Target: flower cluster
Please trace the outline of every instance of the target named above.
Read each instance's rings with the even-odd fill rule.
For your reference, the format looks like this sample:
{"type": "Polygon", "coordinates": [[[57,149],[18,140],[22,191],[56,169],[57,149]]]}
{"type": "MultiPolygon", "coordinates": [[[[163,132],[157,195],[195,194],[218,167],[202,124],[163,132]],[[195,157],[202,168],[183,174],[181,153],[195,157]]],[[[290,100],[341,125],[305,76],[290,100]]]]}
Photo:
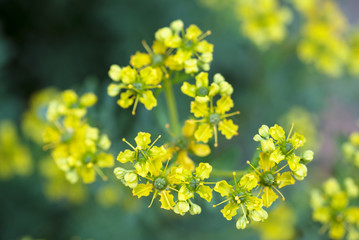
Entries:
{"type": "Polygon", "coordinates": [[[194,173],[181,166],[169,165],[169,161],[167,152],[164,146],[158,147],[154,145],[158,138],[151,144],[150,133],[139,132],[135,139],[136,147],[133,146],[124,139],[124,140],[133,150],[128,149],[119,153],[117,160],[123,163],[132,163],[132,169],[127,169],[119,167],[115,168],[114,173],[118,179],[120,179],[124,185],[132,189],[133,195],[138,197],[147,196],[153,191],[153,195],[150,207],[155,199],[159,195],[162,209],[171,210],[178,214],[183,215],[187,212],[194,214],[199,214],[201,210],[200,206],[192,202],[196,193],[207,201],[211,201],[212,197],[212,189],[206,185],[205,179],[209,178],[212,168],[208,163],[200,163],[194,173]],[[178,194],[176,200],[174,194],[178,194]]]}
{"type": "Polygon", "coordinates": [[[108,88],[108,93],[111,97],[120,94],[120,99],[116,102],[123,108],[127,108],[134,104],[132,113],[135,114],[138,101],[144,104],[146,109],[150,110],[157,105],[157,101],[153,93],[153,89],[157,88],[161,88],[162,81],[168,81],[173,71],[183,71],[187,74],[194,74],[201,70],[208,71],[210,67],[209,65],[212,60],[213,45],[209,43],[204,39],[210,32],[203,33],[196,25],[191,25],[185,30],[182,20],[176,20],[170,24],[170,27],[165,27],[158,30],[155,34],[155,39],[151,49],[145,41],[143,43],[147,53],[138,52],[130,58],[130,66],[121,67],[117,65],[112,65],[109,71],[109,76],[115,83],[111,83],[108,88]]]}
{"type": "Polygon", "coordinates": [[[276,125],[270,128],[263,124],[259,130],[259,134],[255,135],[254,140],[260,142],[258,167],[254,167],[248,162],[253,169],[244,175],[237,181],[236,176],[234,176],[234,185],[230,185],[224,180],[217,183],[214,189],[227,199],[223,202],[229,202],[221,211],[227,220],[231,220],[233,216],[237,215],[237,210],[241,209],[242,214],[238,219],[236,225],[238,229],[245,229],[250,220],[257,221],[263,221],[269,216],[263,207],[269,208],[280,195],[284,201],[284,197],[279,189],[285,186],[294,184],[295,180],[293,176],[298,180],[303,180],[307,173],[307,169],[305,165],[313,160],[313,152],[309,150],[304,152],[301,157],[295,155],[294,151],[304,145],[305,137],[295,132],[291,137],[291,131],[286,139],[285,133],[282,127],[276,125]],[[282,172],[288,165],[291,170],[282,172]],[[283,160],[287,164],[282,164],[283,160]]]}
{"type": "Polygon", "coordinates": [[[280,42],[284,39],[287,34],[286,26],[289,24],[292,18],[292,14],[290,10],[286,7],[280,5],[278,0],[237,0],[236,3],[237,3],[236,10],[238,19],[241,21],[241,29],[244,35],[254,42],[257,46],[264,49],[269,47],[272,43],[276,43],[280,42]]]}
{"type": "Polygon", "coordinates": [[[329,229],[329,237],[333,239],[342,239],[347,232],[347,239],[359,239],[359,207],[350,204],[350,200],[358,197],[359,191],[358,187],[354,182],[352,178],[346,178],[342,187],[335,178],[329,178],[323,185],[322,190],[316,189],[311,192],[311,205],[313,209],[313,220],[317,221],[325,225],[325,229],[329,229]]]}
{"type": "Polygon", "coordinates": [[[18,133],[15,126],[13,122],[5,120],[0,122],[0,179],[7,179],[11,178],[15,175],[25,176],[30,174],[33,170],[32,161],[31,155],[29,149],[20,142],[18,133]]]}
{"type": "MultiPolygon", "coordinates": [[[[206,181],[212,171],[212,166],[207,163],[200,163],[195,169],[193,161],[189,159],[173,162],[173,154],[167,151],[176,151],[175,146],[166,149],[163,145],[158,148],[155,144],[158,138],[151,144],[150,133],[139,132],[135,139],[136,146],[132,146],[129,142],[123,139],[131,148],[119,153],[117,160],[124,164],[131,163],[132,168],[116,167],[113,174],[125,185],[132,189],[133,195],[138,197],[149,196],[152,191],[153,195],[150,207],[155,197],[160,196],[161,207],[168,210],[172,210],[178,214],[183,215],[187,212],[197,214],[201,212],[201,207],[193,202],[196,193],[202,198],[209,202],[211,201],[213,189],[226,199],[213,207],[227,202],[227,204],[221,211],[226,220],[230,220],[240,212],[240,216],[236,223],[238,229],[245,229],[250,221],[262,222],[267,219],[268,213],[264,208],[270,207],[279,195],[285,200],[279,189],[295,183],[295,178],[302,181],[308,172],[305,165],[313,160],[313,152],[308,150],[298,157],[294,152],[305,144],[305,137],[295,132],[291,137],[291,132],[285,139],[285,132],[280,126],[276,125],[270,128],[263,124],[254,139],[260,142],[258,168],[251,165],[248,170],[239,174],[234,173],[234,180],[233,185],[224,180],[212,183],[206,181]],[[282,171],[289,165],[289,171],[282,171]],[[213,188],[208,185],[215,184],[213,188]]],[[[192,139],[186,137],[192,135],[196,127],[190,119],[186,124],[183,132],[187,145],[177,150],[179,155],[182,150],[186,156],[191,144],[191,148],[203,150],[204,146],[196,146],[192,139]]]]}
{"type": "Polygon", "coordinates": [[[225,80],[223,76],[218,73],[214,75],[213,81],[209,86],[208,77],[208,73],[202,72],[195,76],[196,82],[194,85],[187,82],[184,82],[181,88],[182,92],[195,99],[191,103],[191,113],[193,113],[195,118],[201,118],[192,121],[198,122],[198,126],[194,132],[194,136],[197,141],[201,141],[207,143],[210,138],[215,137],[215,146],[217,146],[217,128],[227,139],[231,139],[235,135],[237,135],[238,126],[234,124],[232,120],[227,118],[234,115],[239,114],[239,112],[227,113],[234,105],[231,95],[233,92],[232,86],[225,80]],[[214,98],[219,95],[220,97],[214,105],[214,98]]]}
{"type": "Polygon", "coordinates": [[[349,49],[344,34],[347,23],[336,2],[332,0],[313,0],[307,1],[297,0],[293,0],[294,5],[303,16],[305,20],[302,29],[302,38],[299,43],[298,48],[299,57],[306,63],[313,63],[318,70],[332,76],[337,76],[341,74],[345,66],[349,56],[349,49]]]}
{"type": "Polygon", "coordinates": [[[44,149],[52,148],[51,154],[59,168],[65,172],[67,180],[73,183],[77,182],[81,176],[84,183],[91,183],[95,181],[96,172],[106,179],[100,168],[112,167],[114,163],[113,155],[104,152],[110,148],[111,143],[106,134],[100,134],[98,129],[90,126],[86,121],[85,116],[87,112],[87,108],[95,104],[98,98],[92,93],[87,93],[79,97],[73,90],[66,90],[61,95],[61,99],[50,102],[46,115],[49,122],[43,134],[43,138],[45,145],[44,149]]]}
{"type": "Polygon", "coordinates": [[[42,145],[43,143],[43,139],[41,134],[48,124],[48,122],[46,118],[46,114],[49,102],[54,100],[58,100],[61,96],[59,91],[54,88],[45,88],[31,96],[29,109],[24,114],[22,120],[22,129],[25,135],[37,144],[42,145]]]}

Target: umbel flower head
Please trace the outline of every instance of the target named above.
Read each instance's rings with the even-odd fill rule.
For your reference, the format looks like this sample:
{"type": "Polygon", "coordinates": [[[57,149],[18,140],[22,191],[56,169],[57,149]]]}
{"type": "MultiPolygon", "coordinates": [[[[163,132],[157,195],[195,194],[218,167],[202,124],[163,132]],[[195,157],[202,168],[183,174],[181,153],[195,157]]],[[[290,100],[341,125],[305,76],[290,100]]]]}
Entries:
{"type": "Polygon", "coordinates": [[[359,189],[352,178],[345,178],[343,186],[334,178],[329,178],[323,185],[322,189],[314,189],[311,193],[311,205],[313,209],[313,220],[317,221],[323,224],[325,229],[329,229],[329,237],[333,239],[342,239],[346,233],[347,235],[347,239],[358,239],[359,235],[359,207],[350,204],[350,200],[358,197],[359,189]]]}
{"type": "Polygon", "coordinates": [[[208,81],[208,73],[202,72],[196,76],[196,84],[194,85],[184,82],[181,88],[182,92],[187,95],[195,99],[191,103],[191,113],[193,113],[195,118],[202,118],[200,119],[192,120],[198,123],[198,126],[194,134],[196,140],[207,143],[210,138],[215,137],[215,146],[217,146],[217,128],[227,139],[231,139],[233,136],[238,134],[237,132],[238,126],[234,124],[232,120],[226,118],[239,114],[239,112],[227,113],[234,105],[233,101],[230,96],[233,92],[232,86],[227,82],[224,79],[220,74],[215,74],[213,83],[209,86],[208,81]],[[221,96],[216,102],[215,107],[213,103],[216,95],[221,96]]]}
{"type": "Polygon", "coordinates": [[[104,180],[106,178],[100,168],[112,167],[114,163],[113,155],[104,152],[110,148],[111,143],[106,134],[100,134],[99,130],[86,123],[85,117],[88,107],[92,106],[97,100],[96,96],[91,93],[84,94],[79,98],[77,94],[71,90],[67,90],[62,93],[62,99],[50,102],[47,112],[48,127],[44,130],[43,139],[45,144],[44,149],[52,149],[51,154],[57,165],[61,170],[65,172],[67,180],[73,183],[77,182],[81,176],[84,183],[91,183],[95,181],[96,171],[104,180]]]}
{"type": "Polygon", "coordinates": [[[129,66],[121,67],[117,65],[112,65],[109,71],[109,77],[116,83],[111,83],[108,88],[108,95],[113,96],[120,94],[120,99],[116,102],[123,108],[127,108],[133,105],[133,113],[134,115],[138,102],[142,102],[149,111],[158,104],[152,89],[161,88],[161,82],[169,79],[173,72],[183,71],[187,74],[193,74],[202,70],[209,71],[209,64],[212,60],[213,45],[203,39],[211,32],[204,33],[195,25],[191,25],[185,30],[182,20],[176,20],[170,24],[170,27],[165,27],[158,30],[155,34],[155,39],[151,49],[145,41],[142,42],[147,53],[137,52],[131,57],[129,66]]]}
{"type": "Polygon", "coordinates": [[[301,157],[295,154],[295,150],[303,146],[305,142],[304,136],[295,132],[292,136],[293,125],[286,139],[285,133],[282,127],[275,125],[270,128],[263,124],[259,130],[259,134],[255,135],[254,140],[260,142],[261,145],[259,149],[259,157],[258,168],[253,167],[256,178],[251,178],[251,184],[260,186],[260,193],[264,202],[264,206],[269,207],[277,198],[279,193],[283,200],[284,198],[278,189],[295,183],[293,176],[298,180],[303,180],[307,174],[307,169],[305,165],[313,160],[313,152],[309,150],[304,152],[301,157]],[[282,171],[288,166],[289,166],[289,171],[282,171]]]}
{"type": "Polygon", "coordinates": [[[123,108],[127,108],[134,104],[132,114],[135,114],[135,112],[138,102],[139,101],[144,104],[147,109],[150,110],[157,105],[157,101],[153,94],[152,89],[157,88],[161,88],[160,84],[162,80],[162,71],[158,68],[154,68],[150,66],[138,70],[129,66],[121,68],[117,65],[112,65],[109,71],[109,75],[113,81],[118,82],[110,84],[108,88],[108,94],[111,96],[117,96],[122,90],[126,90],[120,94],[120,99],[116,102],[123,108]]]}
{"type": "Polygon", "coordinates": [[[228,202],[227,204],[221,211],[224,217],[228,220],[232,220],[233,217],[237,215],[239,209],[241,214],[236,223],[237,229],[242,229],[246,228],[250,221],[250,220],[258,222],[259,221],[263,221],[268,218],[268,214],[263,208],[263,201],[252,193],[252,189],[256,186],[252,184],[243,184],[243,176],[238,183],[235,172],[234,171],[234,185],[229,184],[224,180],[217,182],[214,188],[215,191],[221,194],[221,196],[227,198],[219,204],[213,206],[215,207],[223,203],[228,202]]]}

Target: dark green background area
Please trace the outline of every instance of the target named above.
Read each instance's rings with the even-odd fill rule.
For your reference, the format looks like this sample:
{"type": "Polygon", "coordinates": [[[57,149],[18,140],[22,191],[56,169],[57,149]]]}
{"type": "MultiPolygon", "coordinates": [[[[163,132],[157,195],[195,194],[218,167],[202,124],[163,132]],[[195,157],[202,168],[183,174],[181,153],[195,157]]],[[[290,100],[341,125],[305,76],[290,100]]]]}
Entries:
{"type": "MultiPolygon", "coordinates": [[[[90,112],[89,120],[110,136],[113,143],[111,150],[114,155],[125,148],[122,138],[133,139],[138,131],[149,131],[154,136],[162,134],[161,144],[169,138],[163,125],[167,122],[165,97],[159,95],[157,108],[150,112],[140,105],[135,116],[131,116],[130,110],[124,110],[116,105],[116,99],[107,96],[106,89],[110,81],[107,72],[111,64],[127,65],[130,57],[137,51],[144,51],[140,41],[152,42],[156,30],[167,25],[173,20],[182,19],[186,25],[195,24],[203,30],[211,30],[213,34],[205,39],[214,44],[214,58],[209,77],[219,72],[233,85],[235,106],[242,113],[233,119],[239,126],[239,135],[228,141],[221,135],[218,146],[206,160],[215,167],[221,169],[240,169],[245,167],[245,161],[252,158],[256,145],[252,138],[262,124],[272,125],[293,106],[298,105],[317,115],[319,120],[318,129],[327,138],[338,139],[352,130],[359,115],[357,105],[359,98],[359,80],[346,75],[341,79],[332,79],[316,73],[313,67],[303,65],[296,56],[296,43],[300,29],[299,21],[293,24],[289,35],[283,43],[272,47],[266,51],[260,51],[239,32],[239,24],[230,8],[218,12],[207,9],[195,1],[145,0],[120,1],[112,0],[89,0],[85,1],[63,0],[0,0],[0,120],[10,119],[20,123],[22,113],[27,109],[30,96],[45,87],[54,86],[62,90],[72,88],[79,92],[93,91],[99,96],[99,102],[90,112]],[[339,109],[344,110],[332,120],[332,113],[339,109]]],[[[202,202],[202,215],[181,217],[160,208],[158,202],[148,210],[149,199],[139,200],[141,204],[137,211],[129,211],[118,206],[103,208],[95,202],[94,195],[98,186],[104,184],[101,180],[89,187],[90,197],[83,205],[71,205],[65,201],[56,203],[47,201],[42,191],[43,179],[36,170],[33,176],[0,182],[0,239],[18,239],[25,235],[51,240],[66,239],[77,236],[83,239],[240,239],[256,239],[260,237],[253,228],[242,232],[235,229],[235,221],[227,222],[220,213],[220,208],[212,208],[212,204],[220,200],[215,197],[211,204],[202,202]]],[[[330,166],[340,154],[336,150],[329,158],[324,153],[329,150],[324,148],[317,154],[316,162],[308,172],[308,181],[297,184],[286,191],[288,203],[295,207],[297,214],[297,239],[322,239],[316,235],[320,225],[312,223],[308,198],[311,185],[318,177],[332,174],[330,166]]],[[[189,116],[189,98],[180,93],[179,84],[175,90],[182,122],[189,116]]],[[[38,147],[26,140],[32,149],[35,164],[44,155],[38,147]]],[[[339,146],[330,146],[338,151],[339,146]]]]}

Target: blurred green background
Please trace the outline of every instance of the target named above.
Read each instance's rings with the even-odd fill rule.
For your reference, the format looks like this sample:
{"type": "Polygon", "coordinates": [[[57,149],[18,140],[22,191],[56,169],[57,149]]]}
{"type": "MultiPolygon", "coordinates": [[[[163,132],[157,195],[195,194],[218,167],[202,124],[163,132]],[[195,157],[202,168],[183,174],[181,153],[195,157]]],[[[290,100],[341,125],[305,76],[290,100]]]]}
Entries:
{"type": "MultiPolygon", "coordinates": [[[[285,191],[287,197],[286,204],[290,208],[289,219],[296,219],[294,239],[327,239],[318,235],[320,225],[312,222],[308,196],[311,186],[318,186],[321,181],[335,172],[333,167],[337,160],[341,161],[340,144],[347,135],[356,128],[356,121],[359,117],[359,82],[357,78],[345,75],[336,79],[319,74],[313,67],[303,64],[297,57],[295,44],[300,25],[297,21],[292,24],[289,35],[282,43],[274,45],[266,51],[261,51],[249,40],[241,35],[238,22],[233,12],[227,10],[215,11],[206,7],[198,1],[142,0],[123,1],[109,0],[90,0],[84,1],[54,0],[50,1],[0,0],[0,120],[9,119],[16,122],[19,128],[23,112],[28,108],[31,95],[44,88],[52,86],[62,90],[72,88],[79,92],[94,91],[100,100],[90,112],[89,120],[109,136],[113,143],[112,152],[116,156],[125,146],[121,138],[133,139],[138,131],[146,131],[167,136],[164,125],[168,121],[165,115],[166,105],[164,98],[159,98],[159,106],[150,112],[140,106],[134,117],[127,111],[117,106],[114,98],[107,96],[106,90],[110,80],[107,74],[110,64],[127,65],[131,55],[138,51],[143,51],[141,40],[151,43],[156,30],[167,25],[173,20],[182,19],[186,25],[195,24],[203,30],[211,30],[213,34],[205,39],[214,44],[214,59],[211,66],[210,77],[219,72],[233,85],[235,106],[242,112],[234,121],[239,125],[239,135],[230,141],[220,136],[219,145],[206,160],[219,169],[240,169],[245,167],[245,161],[251,158],[257,146],[252,138],[262,124],[272,125],[281,121],[288,129],[292,120],[304,116],[304,131],[312,128],[310,137],[311,146],[316,152],[316,158],[308,169],[308,178],[285,191]]],[[[117,181],[113,183],[118,195],[118,203],[105,205],[98,202],[98,192],[106,184],[100,180],[90,186],[86,186],[88,194],[86,200],[78,205],[65,200],[55,201],[48,200],[43,191],[45,179],[36,165],[46,156],[39,146],[26,139],[24,143],[30,146],[34,165],[34,173],[28,177],[18,177],[0,181],[0,239],[19,239],[27,235],[37,238],[50,239],[225,239],[260,239],[262,231],[255,227],[242,231],[236,230],[234,222],[226,221],[212,204],[203,203],[202,214],[198,216],[179,216],[161,209],[157,203],[148,210],[148,199],[137,199],[117,181]]],[[[189,99],[181,94],[178,87],[176,91],[182,120],[187,119],[189,112],[189,99]]],[[[359,10],[356,1],[342,1],[341,7],[350,20],[355,22],[354,9],[359,10]]],[[[290,228],[284,224],[283,229],[290,228]]]]}

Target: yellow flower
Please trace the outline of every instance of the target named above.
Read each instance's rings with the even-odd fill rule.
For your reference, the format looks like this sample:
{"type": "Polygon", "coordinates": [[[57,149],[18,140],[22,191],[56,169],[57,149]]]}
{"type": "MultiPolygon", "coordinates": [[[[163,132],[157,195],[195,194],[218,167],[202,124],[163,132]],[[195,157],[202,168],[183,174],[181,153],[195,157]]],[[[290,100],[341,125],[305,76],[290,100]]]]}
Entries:
{"type": "Polygon", "coordinates": [[[158,147],[154,145],[158,138],[150,145],[151,141],[150,137],[152,136],[149,133],[139,132],[135,139],[136,145],[138,146],[134,147],[124,139],[123,140],[131,147],[133,151],[129,150],[121,151],[118,155],[117,160],[123,163],[129,162],[133,163],[136,170],[139,175],[145,178],[149,172],[151,176],[158,175],[162,167],[162,161],[168,159],[165,159],[167,155],[164,146],[158,147]]]}
{"type": "Polygon", "coordinates": [[[276,0],[242,0],[237,2],[236,8],[238,16],[237,16],[241,23],[241,29],[244,35],[254,42],[257,46],[263,49],[267,49],[272,43],[277,43],[282,41],[285,37],[287,33],[286,27],[290,22],[292,18],[292,14],[288,8],[281,6],[279,6],[279,2],[276,0]]]}
{"type": "Polygon", "coordinates": [[[128,66],[121,68],[119,77],[114,79],[121,83],[113,83],[109,85],[108,90],[108,94],[111,96],[117,96],[123,88],[125,91],[120,94],[120,98],[117,102],[122,108],[127,108],[134,104],[132,114],[134,114],[137,106],[138,101],[144,104],[147,109],[150,110],[157,105],[157,101],[153,94],[152,89],[157,88],[161,88],[160,84],[162,80],[162,71],[158,68],[154,68],[149,66],[142,69],[138,71],[128,66]]]}
{"type": "Polygon", "coordinates": [[[198,127],[195,132],[194,135],[197,141],[201,141],[207,143],[214,133],[215,139],[215,146],[217,146],[217,128],[227,139],[231,139],[235,135],[237,135],[238,126],[234,124],[232,120],[227,118],[231,116],[239,114],[239,112],[229,113],[225,113],[233,107],[233,101],[230,96],[223,96],[216,102],[216,106],[213,106],[212,102],[214,97],[210,96],[209,102],[205,102],[191,101],[191,111],[196,118],[201,118],[203,119],[194,120],[199,123],[198,127]]]}

